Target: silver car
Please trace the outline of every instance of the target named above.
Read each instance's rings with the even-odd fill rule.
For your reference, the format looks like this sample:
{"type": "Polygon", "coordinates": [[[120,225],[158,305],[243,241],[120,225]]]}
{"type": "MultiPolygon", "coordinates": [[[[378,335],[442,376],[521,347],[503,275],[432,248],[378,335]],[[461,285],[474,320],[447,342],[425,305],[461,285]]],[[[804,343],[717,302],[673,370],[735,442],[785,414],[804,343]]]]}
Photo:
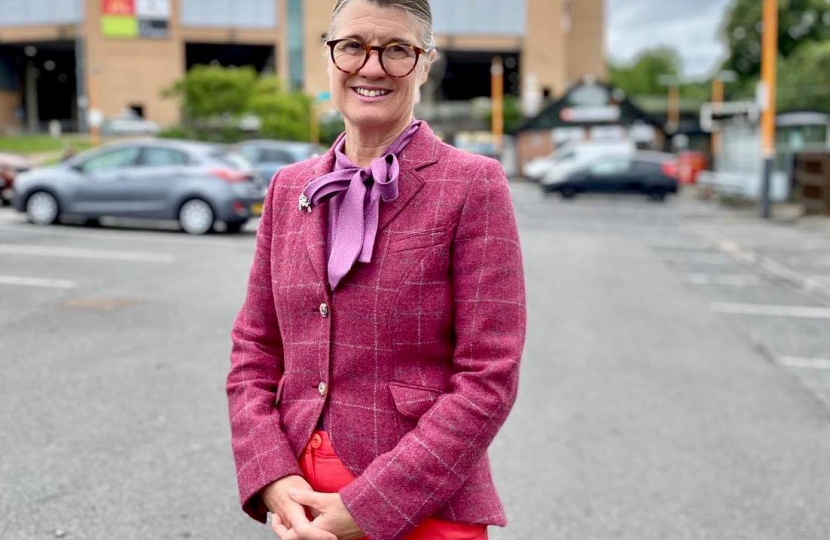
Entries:
{"type": "Polygon", "coordinates": [[[288,165],[314,157],[325,151],[317,145],[309,143],[260,139],[246,141],[236,145],[239,150],[254,166],[263,178],[271,179],[277,171],[288,165]]]}
{"type": "Polygon", "coordinates": [[[177,220],[184,231],[193,234],[204,234],[211,231],[217,221],[225,222],[227,232],[239,232],[250,218],[260,215],[267,185],[244,157],[225,146],[199,142],[166,140],[146,140],[111,144],[76,156],[56,166],[34,169],[18,176],[14,185],[14,207],[25,214],[32,223],[43,225],[56,223],[63,215],[94,220],[104,216],[151,219],[177,220]]]}

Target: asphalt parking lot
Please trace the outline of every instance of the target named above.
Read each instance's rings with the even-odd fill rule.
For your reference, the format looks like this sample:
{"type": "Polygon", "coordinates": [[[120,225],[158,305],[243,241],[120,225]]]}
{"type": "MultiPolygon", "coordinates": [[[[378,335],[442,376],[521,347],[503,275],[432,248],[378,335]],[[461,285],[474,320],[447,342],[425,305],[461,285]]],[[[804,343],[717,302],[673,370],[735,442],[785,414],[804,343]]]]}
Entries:
{"type": "MultiPolygon", "coordinates": [[[[679,199],[659,206],[641,199],[583,198],[569,203],[541,195],[533,184],[515,184],[513,190],[525,254],[529,325],[518,403],[489,453],[511,525],[491,531],[491,539],[770,539],[826,540],[830,535],[830,483],[830,370],[817,361],[830,356],[830,310],[824,301],[771,278],[719,251],[690,229],[723,225],[716,211],[679,199]]],[[[0,209],[0,367],[0,406],[5,412],[0,430],[0,538],[14,540],[48,539],[269,538],[273,536],[238,510],[224,394],[232,320],[242,301],[253,250],[256,222],[240,234],[193,237],[168,229],[143,226],[88,228],[71,224],[39,229],[7,208],[0,209]]]]}

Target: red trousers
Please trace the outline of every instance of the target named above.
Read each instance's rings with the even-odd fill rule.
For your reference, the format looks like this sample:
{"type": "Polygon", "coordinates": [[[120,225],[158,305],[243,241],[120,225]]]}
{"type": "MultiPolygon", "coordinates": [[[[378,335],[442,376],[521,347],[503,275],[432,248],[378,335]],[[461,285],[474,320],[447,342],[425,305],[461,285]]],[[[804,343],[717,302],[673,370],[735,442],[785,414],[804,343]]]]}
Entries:
{"type": "MultiPolygon", "coordinates": [[[[335,453],[326,431],[316,431],[305,448],[299,462],[304,477],[315,491],[323,493],[336,493],[356,478],[343,464],[335,453]]],[[[418,526],[402,540],[487,540],[487,531],[485,525],[472,525],[441,520],[434,518],[428,518],[418,526]]],[[[361,540],[370,540],[365,538],[361,540]]]]}

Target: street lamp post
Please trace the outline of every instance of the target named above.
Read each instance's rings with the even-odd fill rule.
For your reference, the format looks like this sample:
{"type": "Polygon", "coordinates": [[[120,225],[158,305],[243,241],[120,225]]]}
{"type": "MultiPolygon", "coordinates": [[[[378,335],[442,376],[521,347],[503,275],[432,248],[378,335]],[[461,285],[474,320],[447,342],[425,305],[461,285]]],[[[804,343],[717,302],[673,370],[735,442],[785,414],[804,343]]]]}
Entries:
{"type": "Polygon", "coordinates": [[[497,56],[492,59],[491,70],[491,108],[491,128],[496,154],[500,155],[502,149],[504,128],[503,119],[503,83],[504,70],[502,58],[497,56]]]}
{"type": "Polygon", "coordinates": [[[763,174],[760,198],[761,216],[765,218],[770,218],[772,213],[770,197],[771,179],[774,167],[775,153],[776,107],[776,77],[778,42],[778,0],[764,0],[763,9],[762,64],[762,83],[760,95],[763,112],[762,125],[762,140],[763,174]]]}
{"type": "Polygon", "coordinates": [[[658,77],[658,83],[662,86],[668,87],[667,121],[666,126],[667,131],[671,134],[676,133],[679,127],[680,121],[680,78],[676,75],[665,74],[658,77]]]}

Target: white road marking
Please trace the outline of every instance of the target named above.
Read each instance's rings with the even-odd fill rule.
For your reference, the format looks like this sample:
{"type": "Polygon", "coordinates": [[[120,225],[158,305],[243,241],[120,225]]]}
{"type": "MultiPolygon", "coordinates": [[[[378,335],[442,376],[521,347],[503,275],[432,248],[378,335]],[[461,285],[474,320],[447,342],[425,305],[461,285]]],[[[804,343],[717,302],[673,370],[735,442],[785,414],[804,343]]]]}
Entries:
{"type": "Polygon", "coordinates": [[[727,286],[744,287],[764,285],[766,283],[760,276],[752,274],[712,274],[693,273],[683,276],[683,282],[696,285],[710,285],[727,286]]]}
{"type": "Polygon", "coordinates": [[[733,264],[733,261],[721,253],[693,253],[686,257],[662,257],[663,261],[670,264],[698,264],[721,265],[733,264]]]}
{"type": "Polygon", "coordinates": [[[49,288],[68,289],[72,289],[76,287],[76,283],[70,280],[52,279],[45,279],[5,275],[0,275],[0,285],[38,287],[49,288]]]}
{"type": "Polygon", "coordinates": [[[11,244],[0,244],[0,254],[73,258],[120,261],[141,262],[171,263],[175,260],[173,256],[168,254],[142,252],[101,250],[74,248],[68,248],[53,246],[30,246],[11,244]]]}
{"type": "MultiPolygon", "coordinates": [[[[198,238],[178,232],[172,232],[168,229],[159,229],[158,232],[133,230],[122,228],[101,229],[93,230],[81,228],[76,229],[56,227],[40,227],[29,225],[15,227],[0,225],[0,232],[20,233],[58,238],[69,238],[81,240],[98,240],[124,242],[150,242],[156,244],[169,243],[213,247],[220,245],[233,247],[239,245],[242,239],[230,238],[225,238],[220,235],[213,235],[202,238],[198,238]]],[[[255,226],[251,232],[255,232],[255,226]]]]}
{"type": "Polygon", "coordinates": [[[739,315],[751,315],[781,317],[826,319],[830,319],[830,308],[802,306],[763,305],[757,304],[728,303],[712,303],[711,308],[714,312],[739,315]]]}
{"type": "Polygon", "coordinates": [[[778,364],[786,367],[806,369],[830,370],[830,359],[816,358],[805,358],[788,356],[784,356],[777,359],[778,364]]]}

